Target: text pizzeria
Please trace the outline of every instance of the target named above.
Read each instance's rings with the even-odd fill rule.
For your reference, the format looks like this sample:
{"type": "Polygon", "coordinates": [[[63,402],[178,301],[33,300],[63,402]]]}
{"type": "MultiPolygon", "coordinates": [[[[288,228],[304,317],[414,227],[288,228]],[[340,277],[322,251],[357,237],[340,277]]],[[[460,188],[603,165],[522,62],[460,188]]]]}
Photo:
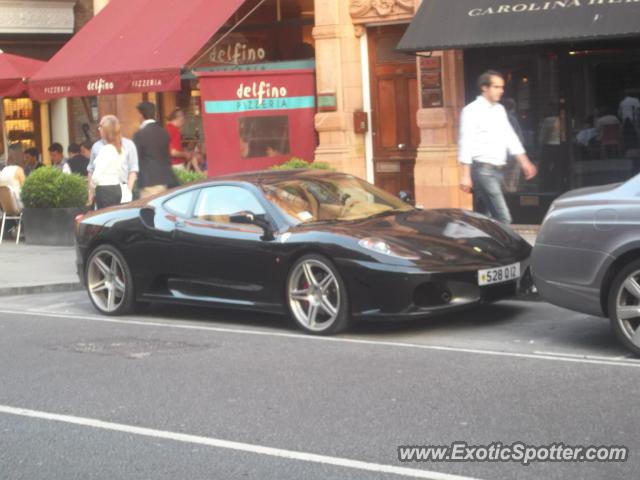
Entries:
{"type": "Polygon", "coordinates": [[[555,1],[533,2],[525,2],[512,5],[499,5],[494,7],[482,8],[475,8],[469,11],[468,15],[474,17],[498,14],[521,13],[529,12],[550,11],[561,9],[577,8],[586,6],[590,6],[614,4],[627,4],[640,3],[640,0],[553,0],[555,1]]]}
{"type": "Polygon", "coordinates": [[[131,83],[132,87],[137,88],[161,87],[163,84],[162,80],[158,79],[141,79],[139,80],[133,80],[131,83]]]}

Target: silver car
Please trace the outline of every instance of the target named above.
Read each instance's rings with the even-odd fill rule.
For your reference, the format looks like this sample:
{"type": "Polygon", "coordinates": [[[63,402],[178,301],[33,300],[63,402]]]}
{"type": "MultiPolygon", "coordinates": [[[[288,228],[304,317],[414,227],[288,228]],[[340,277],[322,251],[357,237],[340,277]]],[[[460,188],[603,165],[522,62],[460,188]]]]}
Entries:
{"type": "Polygon", "coordinates": [[[625,183],[574,190],[558,198],[552,205],[543,223],[532,254],[532,271],[535,284],[542,298],[556,305],[592,315],[609,317],[614,331],[623,344],[640,356],[640,174],[625,183]]]}

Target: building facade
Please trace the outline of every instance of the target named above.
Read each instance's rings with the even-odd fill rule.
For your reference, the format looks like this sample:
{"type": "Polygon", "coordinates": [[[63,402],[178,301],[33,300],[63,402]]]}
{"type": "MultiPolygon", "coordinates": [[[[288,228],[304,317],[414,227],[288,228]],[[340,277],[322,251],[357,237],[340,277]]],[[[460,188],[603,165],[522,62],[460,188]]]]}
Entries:
{"type": "MultiPolygon", "coordinates": [[[[53,57],[79,29],[93,17],[93,0],[32,0],[28,1],[0,0],[0,50],[4,52],[46,61],[53,57]]],[[[13,143],[21,143],[24,148],[37,148],[44,160],[48,161],[47,147],[54,141],[61,143],[65,148],[70,142],[82,140],[82,126],[88,122],[87,112],[79,99],[65,99],[42,103],[33,101],[25,95],[20,98],[4,98],[0,110],[0,159],[6,154],[6,146],[13,143]]]]}
{"type": "MultiPolygon", "coordinates": [[[[527,151],[540,170],[538,177],[530,183],[518,176],[518,168],[508,168],[505,187],[515,223],[540,223],[553,199],[569,189],[626,180],[638,172],[640,152],[640,33],[619,12],[639,13],[639,2],[570,1],[521,3],[515,0],[458,0],[454,4],[441,0],[424,0],[430,9],[420,9],[421,0],[247,0],[203,49],[190,69],[242,68],[242,64],[271,64],[303,60],[314,60],[317,107],[314,124],[317,144],[313,160],[330,163],[335,169],[360,176],[395,194],[405,190],[414,194],[417,206],[471,208],[473,198],[459,190],[458,135],[460,111],[477,96],[476,77],[490,68],[506,76],[506,99],[527,151]],[[452,41],[411,55],[396,50],[411,22],[421,21],[420,12],[434,15],[434,24],[419,31],[439,31],[436,37],[452,41]],[[544,29],[534,23],[558,17],[563,20],[544,29]],[[592,27],[593,18],[606,20],[592,27]]],[[[191,114],[192,132],[202,132],[199,88],[195,77],[184,76],[182,92],[99,96],[99,113],[114,113],[122,119],[129,136],[139,127],[134,105],[145,98],[156,102],[164,113],[179,105],[191,114]]],[[[107,1],[95,0],[96,12],[107,1]]]]}
{"type": "Polygon", "coordinates": [[[317,114],[316,127],[320,139],[315,160],[327,161],[339,169],[359,175],[395,194],[402,190],[414,192],[416,204],[429,208],[450,207],[470,207],[472,198],[458,189],[457,130],[459,114],[465,100],[464,89],[463,56],[460,51],[434,52],[429,59],[396,53],[395,49],[419,6],[419,0],[315,0],[316,24],[314,29],[317,69],[317,89],[319,94],[336,95],[337,111],[317,114]],[[359,124],[360,112],[364,112],[367,121],[364,130],[359,124]]]}

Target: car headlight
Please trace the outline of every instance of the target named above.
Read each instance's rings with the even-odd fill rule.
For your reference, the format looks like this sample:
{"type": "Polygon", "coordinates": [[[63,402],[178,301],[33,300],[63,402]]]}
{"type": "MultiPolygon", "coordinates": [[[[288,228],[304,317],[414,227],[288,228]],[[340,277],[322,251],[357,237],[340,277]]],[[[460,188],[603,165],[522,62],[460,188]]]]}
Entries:
{"type": "Polygon", "coordinates": [[[366,249],[385,255],[406,260],[418,260],[420,257],[413,252],[397,245],[392,245],[380,238],[371,237],[369,238],[365,238],[359,241],[359,245],[366,249]]]}

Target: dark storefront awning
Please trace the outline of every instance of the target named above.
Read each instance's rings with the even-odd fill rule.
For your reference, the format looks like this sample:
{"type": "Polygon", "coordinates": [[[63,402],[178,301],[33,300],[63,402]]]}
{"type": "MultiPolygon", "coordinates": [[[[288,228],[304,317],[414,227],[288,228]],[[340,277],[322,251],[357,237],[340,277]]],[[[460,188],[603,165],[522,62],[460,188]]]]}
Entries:
{"type": "Polygon", "coordinates": [[[113,0],[64,46],[29,82],[29,91],[32,98],[40,100],[65,97],[180,90],[180,71],[201,49],[242,4],[244,0],[113,0]]]}
{"type": "Polygon", "coordinates": [[[628,37],[640,34],[640,0],[457,0],[424,0],[420,8],[398,47],[399,51],[413,52],[493,46],[578,41],[595,39],[628,37]]]}
{"type": "Polygon", "coordinates": [[[25,57],[4,53],[0,49],[0,97],[14,97],[22,95],[26,91],[27,87],[25,80],[33,75],[45,65],[45,62],[25,57]]]}

